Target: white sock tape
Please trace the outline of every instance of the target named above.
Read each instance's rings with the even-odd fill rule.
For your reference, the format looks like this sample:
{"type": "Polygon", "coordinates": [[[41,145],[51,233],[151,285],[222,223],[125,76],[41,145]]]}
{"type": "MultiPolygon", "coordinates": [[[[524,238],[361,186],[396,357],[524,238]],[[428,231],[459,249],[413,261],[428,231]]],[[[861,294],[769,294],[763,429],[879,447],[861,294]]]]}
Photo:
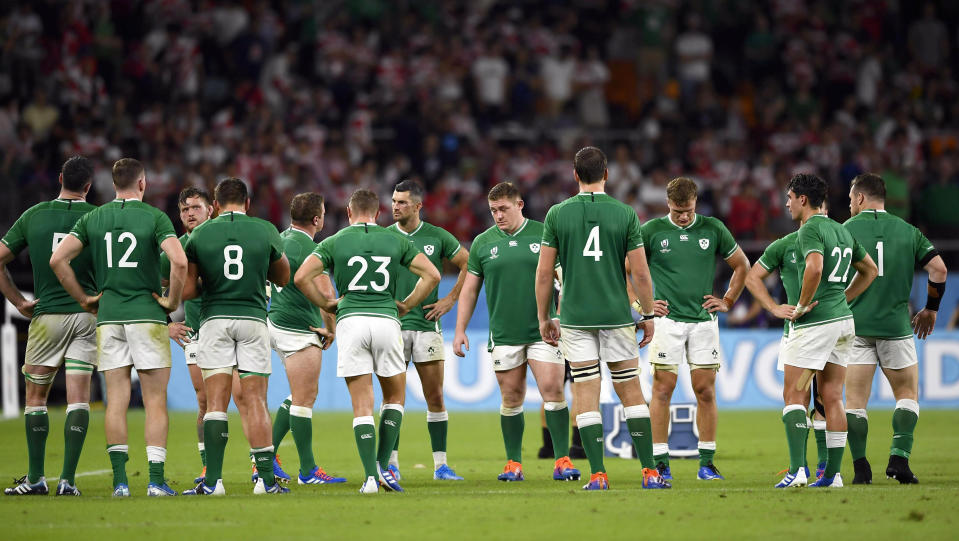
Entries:
{"type": "Polygon", "coordinates": [[[789,404],[784,407],[782,411],[783,417],[787,414],[792,411],[797,411],[797,410],[805,412],[805,407],[801,404],[789,404]]]}
{"type": "Polygon", "coordinates": [[[700,441],[698,444],[698,449],[703,450],[709,450],[716,451],[716,441],[710,441],[708,442],[704,441],[700,441]]]}
{"type": "Polygon", "coordinates": [[[843,431],[844,432],[830,431],[827,430],[825,433],[826,437],[826,448],[838,448],[845,447],[847,438],[847,432],[843,431]]]}
{"type": "Polygon", "coordinates": [[[427,422],[437,422],[448,421],[448,411],[434,412],[427,411],[427,422]]]}
{"type": "Polygon", "coordinates": [[[637,405],[624,407],[624,413],[626,419],[644,418],[650,418],[650,412],[647,404],[643,404],[641,405],[637,405]]]}
{"type": "Polygon", "coordinates": [[[914,413],[918,416],[920,410],[919,405],[916,400],[908,399],[902,399],[897,401],[896,405],[896,409],[904,409],[910,411],[914,413]]]}
{"type": "Polygon", "coordinates": [[[864,419],[868,419],[867,413],[865,409],[846,409],[846,414],[851,414],[857,417],[864,419]]]}
{"type": "Polygon", "coordinates": [[[90,407],[88,403],[72,403],[67,405],[66,410],[68,414],[73,411],[80,410],[84,410],[89,411],[90,407]]]}
{"type": "Polygon", "coordinates": [[[167,453],[165,448],[157,446],[147,446],[146,451],[148,462],[165,462],[167,453]]]}
{"type": "Polygon", "coordinates": [[[524,410],[522,405],[515,407],[507,407],[501,404],[500,412],[502,416],[514,416],[522,414],[524,410]]]}
{"type": "Polygon", "coordinates": [[[600,411],[589,411],[576,415],[577,425],[580,429],[598,424],[602,425],[602,419],[600,411]]]}
{"type": "Polygon", "coordinates": [[[203,418],[204,421],[228,421],[228,416],[226,412],[212,411],[208,411],[203,418]]]}
{"type": "Polygon", "coordinates": [[[360,417],[355,417],[353,420],[353,427],[355,428],[360,425],[368,425],[375,426],[373,416],[362,416],[360,417]]]}
{"type": "Polygon", "coordinates": [[[544,409],[547,411],[559,411],[568,408],[568,403],[564,400],[560,402],[549,402],[551,401],[544,402],[544,409]]]}
{"type": "Polygon", "coordinates": [[[664,455],[669,454],[669,448],[668,443],[653,443],[653,455],[664,455]]]}
{"type": "Polygon", "coordinates": [[[292,406],[292,404],[289,408],[290,414],[292,416],[303,418],[312,418],[313,411],[312,408],[301,406],[292,406]]]}
{"type": "Polygon", "coordinates": [[[405,410],[403,405],[399,404],[391,403],[384,403],[381,408],[381,414],[387,410],[393,410],[397,411],[401,414],[404,414],[405,410]]]}

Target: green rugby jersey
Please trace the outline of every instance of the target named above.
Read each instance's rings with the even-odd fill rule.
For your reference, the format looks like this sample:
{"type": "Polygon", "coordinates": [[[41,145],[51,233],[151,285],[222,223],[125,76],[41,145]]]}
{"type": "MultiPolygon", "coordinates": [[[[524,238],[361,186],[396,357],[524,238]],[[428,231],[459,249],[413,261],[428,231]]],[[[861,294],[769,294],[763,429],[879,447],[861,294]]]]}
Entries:
{"type": "MultiPolygon", "coordinates": [[[[194,334],[199,329],[201,308],[201,300],[198,298],[184,301],[184,324],[194,330],[194,334]]],[[[169,279],[171,267],[168,257],[163,251],[160,255],[161,275],[162,279],[169,279]]],[[[189,237],[189,233],[185,233],[177,239],[185,250],[189,237]]]]}
{"type": "MultiPolygon", "coordinates": [[[[798,257],[796,249],[796,240],[798,236],[798,230],[785,236],[769,244],[757,262],[769,272],[779,270],[779,276],[786,294],[786,304],[796,305],[799,298],[801,283],[798,273],[798,257]]],[[[788,337],[789,321],[784,320],[784,334],[788,337]]]]}
{"type": "MultiPolygon", "coordinates": [[[[274,284],[271,285],[272,291],[268,317],[274,326],[287,331],[300,333],[313,334],[309,327],[323,327],[320,309],[304,296],[291,280],[285,287],[279,287],[274,284]]],[[[291,277],[295,275],[296,271],[317,246],[310,235],[302,230],[291,227],[280,234],[283,250],[289,260],[291,277]]]]}
{"type": "Polygon", "coordinates": [[[560,321],[562,326],[581,329],[605,329],[633,326],[626,287],[625,260],[627,252],[643,246],[639,219],[633,209],[602,192],[582,192],[550,208],[545,219],[542,244],[557,249],[559,261],[564,273],[560,305],[560,321]]]}
{"type": "MultiPolygon", "coordinates": [[[[81,200],[56,199],[35,205],[23,213],[1,240],[13,254],[17,254],[27,247],[31,262],[34,281],[34,292],[37,303],[34,309],[35,316],[46,313],[79,313],[85,310],[64,290],[50,266],[49,261],[53,252],[67,235],[80,217],[97,207],[81,200]]],[[[96,290],[90,254],[86,250],[70,262],[80,284],[87,293],[93,294],[96,290]]]]}
{"type": "Polygon", "coordinates": [[[489,351],[496,345],[522,345],[534,343],[542,340],[539,330],[535,294],[535,276],[544,226],[542,222],[528,219],[512,234],[507,234],[495,225],[476,237],[471,246],[467,271],[483,279],[489,315],[489,351]]]}
{"type": "Polygon", "coordinates": [[[390,318],[398,322],[396,302],[398,282],[403,270],[411,274],[408,268],[419,251],[411,241],[373,223],[358,223],[347,227],[321,242],[311,254],[322,261],[325,269],[330,271],[341,299],[337,307],[337,321],[352,316],[366,316],[390,318]]]}
{"type": "Polygon", "coordinates": [[[697,322],[708,321],[714,318],[701,304],[705,301],[704,296],[713,294],[713,285],[716,269],[716,257],[729,258],[739,247],[724,224],[716,218],[695,214],[690,224],[685,227],[676,226],[668,216],[648,221],[642,226],[643,242],[654,286],[655,299],[668,301],[669,313],[666,317],[675,321],[686,322],[697,322]]]}
{"type": "Polygon", "coordinates": [[[185,248],[188,260],[196,264],[202,285],[200,326],[210,318],[231,319],[253,319],[265,322],[267,313],[265,285],[270,264],[283,257],[282,243],[278,231],[270,222],[232,210],[205,222],[194,228],[185,248]]]}
{"type": "Polygon", "coordinates": [[[175,237],[173,226],[167,215],[158,209],[137,199],[116,199],[87,213],[77,221],[70,234],[78,238],[91,253],[97,289],[103,293],[97,314],[98,324],[156,323],[167,324],[166,311],[152,298],[153,293],[160,294],[160,244],[167,238],[175,237]]]}
{"type": "Polygon", "coordinates": [[[916,228],[900,218],[881,210],[865,210],[845,222],[844,226],[875,261],[879,270],[878,276],[864,292],[849,304],[855,319],[857,335],[884,338],[907,338],[913,336],[908,303],[916,266],[924,267],[937,253],[930,241],[916,228]]]}
{"type": "MultiPolygon", "coordinates": [[[[407,233],[400,228],[397,222],[387,228],[396,232],[414,243],[417,249],[426,255],[442,275],[442,259],[451,259],[461,248],[459,241],[451,234],[440,227],[421,221],[419,226],[412,233],[407,233]]],[[[402,330],[431,331],[441,332],[441,325],[440,320],[432,321],[425,318],[427,311],[422,306],[438,302],[438,286],[426,298],[420,305],[411,309],[409,313],[400,318],[402,330]]],[[[419,277],[414,274],[407,269],[403,268],[399,270],[396,287],[396,298],[401,301],[412,292],[419,277]]]]}
{"type": "MultiPolygon", "coordinates": [[[[809,253],[817,252],[823,255],[823,267],[820,283],[812,300],[820,303],[792,324],[794,328],[802,328],[852,318],[852,313],[846,301],[845,290],[851,277],[850,271],[853,262],[863,260],[867,253],[862,247],[843,226],[826,216],[817,214],[810,217],[798,230],[797,245],[796,249],[798,262],[797,275],[801,287],[805,266],[805,259],[809,253]]],[[[852,268],[853,275],[857,272],[852,268]]]]}

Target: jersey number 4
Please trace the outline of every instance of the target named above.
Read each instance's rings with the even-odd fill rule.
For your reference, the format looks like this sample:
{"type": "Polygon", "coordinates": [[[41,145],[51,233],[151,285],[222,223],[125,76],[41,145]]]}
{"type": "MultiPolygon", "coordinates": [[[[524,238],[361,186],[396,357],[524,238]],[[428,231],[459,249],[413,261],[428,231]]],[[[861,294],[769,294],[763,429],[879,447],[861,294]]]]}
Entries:
{"type": "MultiPolygon", "coordinates": [[[[391,261],[391,257],[375,256],[371,256],[372,261],[379,264],[374,272],[383,276],[383,282],[378,284],[375,280],[369,281],[369,287],[378,292],[384,291],[388,288],[390,281],[390,276],[387,268],[391,261]]],[[[365,291],[368,289],[367,285],[359,284],[368,269],[368,264],[365,258],[358,256],[353,256],[348,261],[347,266],[352,267],[359,264],[359,270],[350,282],[347,289],[351,291],[365,291]]]]}
{"type": "MultiPolygon", "coordinates": [[[[117,238],[117,244],[122,244],[126,241],[131,242],[118,262],[116,266],[122,268],[136,268],[139,264],[135,261],[128,261],[137,245],[136,237],[132,233],[127,231],[120,234],[117,238]]],[[[106,250],[107,268],[113,268],[113,232],[106,232],[104,236],[106,250]]]]}
{"type": "Polygon", "coordinates": [[[604,252],[600,249],[599,230],[599,226],[597,225],[592,228],[589,233],[582,254],[585,257],[593,257],[595,261],[599,262],[604,252]]]}

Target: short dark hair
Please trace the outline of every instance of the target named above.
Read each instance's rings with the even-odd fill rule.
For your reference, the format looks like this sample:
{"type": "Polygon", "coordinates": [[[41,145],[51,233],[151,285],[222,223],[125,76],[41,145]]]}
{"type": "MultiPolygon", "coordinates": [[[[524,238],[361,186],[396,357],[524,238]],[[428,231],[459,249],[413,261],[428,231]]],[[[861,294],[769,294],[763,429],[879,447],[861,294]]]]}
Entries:
{"type": "Polygon", "coordinates": [[[373,191],[366,189],[359,189],[354,191],[349,200],[348,205],[351,210],[355,213],[374,215],[379,210],[380,206],[379,197],[373,191]]]}
{"type": "Polygon", "coordinates": [[[409,192],[411,197],[422,201],[424,193],[423,187],[417,182],[411,179],[407,179],[400,182],[395,186],[394,191],[399,192],[409,192]]]}
{"type": "Polygon", "coordinates": [[[822,178],[817,175],[809,173],[800,173],[793,176],[788,185],[786,190],[791,190],[795,195],[799,196],[803,195],[807,197],[810,207],[817,210],[824,202],[828,191],[827,184],[822,178]]]}
{"type": "Polygon", "coordinates": [[[88,158],[78,155],[70,158],[64,162],[61,171],[63,186],[66,189],[72,191],[81,191],[85,185],[92,182],[94,173],[94,168],[92,163],[88,158]]]}
{"type": "Polygon", "coordinates": [[[668,200],[674,203],[680,204],[688,202],[696,198],[698,189],[695,181],[687,177],[678,177],[668,182],[666,190],[668,200]]]}
{"type": "Polygon", "coordinates": [[[135,159],[129,158],[121,158],[114,163],[112,170],[113,183],[117,189],[127,189],[132,187],[144,173],[145,169],[142,163],[135,159]]]}
{"type": "Polygon", "coordinates": [[[207,205],[211,205],[211,199],[209,194],[205,191],[191,186],[183,189],[178,196],[178,204],[182,205],[186,204],[186,200],[190,198],[195,198],[195,197],[203,199],[207,205]]]}
{"type": "Polygon", "coordinates": [[[851,187],[852,191],[863,194],[871,199],[885,202],[886,192],[885,183],[881,176],[871,173],[861,173],[854,178],[851,183],[851,187]]]}
{"type": "Polygon", "coordinates": [[[503,199],[517,200],[522,198],[519,190],[513,183],[506,181],[508,182],[501,182],[495,185],[488,193],[488,200],[493,201],[503,199]]]}
{"type": "Polygon", "coordinates": [[[324,197],[318,193],[312,192],[306,192],[295,195],[292,199],[290,210],[291,220],[295,223],[303,223],[310,222],[314,216],[323,217],[324,205],[324,197]]]}
{"type": "Polygon", "coordinates": [[[601,181],[603,178],[607,169],[607,157],[599,148],[588,146],[579,150],[576,154],[574,160],[574,169],[581,183],[589,184],[601,181]]]}
{"type": "Polygon", "coordinates": [[[231,177],[220,181],[217,185],[214,192],[214,198],[220,205],[227,204],[244,204],[249,197],[246,184],[240,178],[231,177]]]}

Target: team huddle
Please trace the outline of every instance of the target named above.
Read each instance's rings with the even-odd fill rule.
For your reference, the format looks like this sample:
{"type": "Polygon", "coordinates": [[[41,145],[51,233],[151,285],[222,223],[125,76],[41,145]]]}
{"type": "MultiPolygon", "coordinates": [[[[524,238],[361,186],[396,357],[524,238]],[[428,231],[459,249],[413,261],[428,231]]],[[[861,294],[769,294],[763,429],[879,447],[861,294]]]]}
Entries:
{"type": "Polygon", "coordinates": [[[410,180],[395,185],[392,198],[393,226],[379,227],[380,199],[372,190],[355,190],[346,207],[349,226],[315,244],[326,210],[321,194],[298,193],[290,205],[291,226],[281,234],[272,223],[246,215],[251,203],[245,182],[234,177],[220,181],[212,197],[197,188],[183,189],[178,201],[185,234],[178,238],[167,214],[141,201],[148,184],[143,164],[127,157],[113,164],[116,199],[99,207],[86,203],[94,168],[87,158],[73,156],[63,165],[59,198],[30,207],[0,241],[0,291],[31,322],[24,362],[28,472],[6,495],[48,494],[44,471],[48,392],[59,367],[65,367],[67,397],[64,461],[56,495],[81,495],[74,478],[89,423],[90,375],[100,369],[106,384],[105,436],[113,474],[113,496],[130,496],[126,416],[135,367],[143,399],[150,496],[175,496],[164,477],[168,424],[166,396],[171,366],[171,340],[182,346],[199,407],[196,427],[202,473],[182,495],[224,495],[223,464],[229,433],[227,409],[232,398],[239,412],[252,463],[253,494],[287,494],[292,476],[283,471],[275,450],[290,432],[299,458],[298,484],[345,483],[319,466],[312,452],[312,416],[323,352],[337,341],[336,375],[345,380],[351,399],[355,443],[363,470],[360,492],[403,491],[398,453],[409,362],[413,362],[422,383],[436,481],[462,481],[447,461],[448,416],[443,397],[445,346],[439,319],[457,306],[453,353],[470,348],[466,330],[483,286],[489,310],[489,350],[502,398],[500,417],[507,462],[500,481],[524,481],[522,448],[527,367],[533,374],[544,402],[545,423],[554,456],[553,480],[579,480],[581,475],[570,459],[570,420],[574,420],[591,471],[586,490],[607,490],[600,397],[601,363],[605,363],[642,468],[642,488],[671,489],[668,437],[671,397],[684,359],[697,401],[699,480],[723,481],[717,465],[715,380],[722,363],[717,312],[729,311],[746,287],[764,309],[786,321],[780,354],[789,467],[778,487],[842,487],[840,465],[848,437],[857,483],[870,484],[873,472],[865,455],[868,399],[877,364],[890,383],[897,400],[887,475],[905,484],[919,482],[908,466],[918,414],[918,373],[913,331],[922,340],[933,330],[947,270],[937,251],[916,228],[884,211],[885,185],[878,175],[860,174],[849,192],[852,219],[840,225],[825,214],[826,182],[814,175],[798,174],[788,183],[787,206],[799,230],[771,244],[753,267],[722,221],[696,213],[696,183],[681,176],[667,185],[668,215],[641,225],[634,209],[606,194],[607,158],[597,147],[579,150],[573,165],[580,192],[550,209],[542,223],[523,216],[522,193],[509,181],[495,185],[487,195],[494,224],[466,248],[450,233],[420,219],[424,189],[410,180]],[[283,362],[291,393],[271,419],[266,400],[273,350],[283,362]],[[26,247],[33,266],[35,301],[25,300],[4,267],[26,247]],[[916,265],[929,272],[928,303],[910,322],[908,299],[916,265]],[[649,405],[640,386],[639,349],[648,345],[654,379],[649,405]],[[734,270],[723,296],[712,294],[717,255],[734,270]],[[437,288],[444,259],[460,271],[451,292],[440,299],[437,288]],[[778,270],[787,299],[780,304],[767,290],[763,279],[778,270]],[[811,425],[818,448],[816,480],[807,468],[806,443],[811,425]],[[374,373],[382,391],[382,404],[375,409],[374,373]],[[566,377],[571,380],[572,405],[565,400],[566,377]],[[183,321],[167,321],[182,305],[183,321]]]}

